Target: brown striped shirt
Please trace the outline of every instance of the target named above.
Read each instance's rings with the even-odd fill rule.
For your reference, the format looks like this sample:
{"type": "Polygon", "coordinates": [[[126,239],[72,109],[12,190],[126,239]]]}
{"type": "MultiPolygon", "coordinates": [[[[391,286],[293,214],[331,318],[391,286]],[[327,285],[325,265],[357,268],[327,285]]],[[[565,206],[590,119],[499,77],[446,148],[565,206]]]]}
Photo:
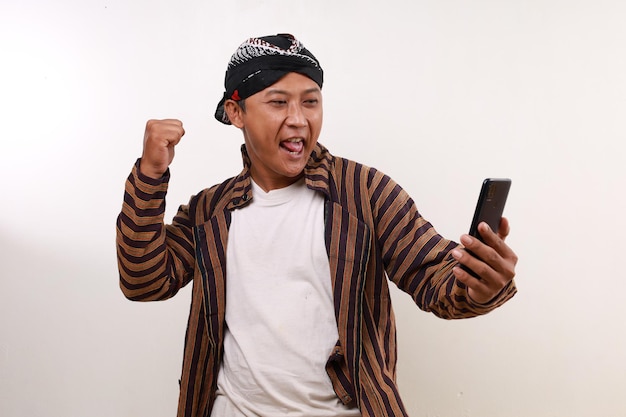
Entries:
{"type": "MultiPolygon", "coordinates": [[[[455,280],[452,270],[456,263],[448,253],[458,244],[444,238],[419,214],[413,201],[403,189],[387,176],[373,168],[332,155],[318,143],[305,169],[306,186],[325,195],[325,241],[330,263],[334,303],[339,339],[327,362],[326,369],[337,395],[344,403],[358,406],[363,416],[407,416],[396,385],[396,331],[388,284],[389,279],[411,296],[419,308],[446,319],[465,318],[487,313],[502,304],[516,293],[513,282],[488,304],[476,304],[469,299],[464,285],[455,280]]],[[[117,250],[121,289],[128,299],[140,301],[162,300],[173,296],[185,285],[193,281],[191,308],[186,334],[178,411],[178,417],[208,417],[212,407],[223,349],[225,306],[226,254],[231,212],[248,204],[252,198],[248,155],[242,146],[244,168],[240,174],[193,196],[187,205],[181,206],[170,225],[164,225],[165,202],[169,173],[157,181],[142,175],[136,164],[127,180],[123,206],[117,222],[117,250]]]]}

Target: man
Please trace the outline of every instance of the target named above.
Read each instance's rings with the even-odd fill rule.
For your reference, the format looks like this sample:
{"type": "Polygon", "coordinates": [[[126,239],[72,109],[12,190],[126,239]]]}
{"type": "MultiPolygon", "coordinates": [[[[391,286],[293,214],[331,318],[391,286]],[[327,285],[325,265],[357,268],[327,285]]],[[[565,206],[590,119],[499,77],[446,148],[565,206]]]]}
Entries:
{"type": "Polygon", "coordinates": [[[193,281],[192,302],[186,336],[178,416],[406,416],[396,385],[395,325],[387,279],[409,294],[420,308],[447,319],[470,317],[486,313],[506,302],[516,291],[513,279],[517,256],[504,242],[510,226],[504,218],[496,235],[483,223],[479,230],[486,244],[465,235],[460,238],[463,247],[438,235],[432,226],[419,214],[412,199],[392,179],[376,170],[334,155],[317,142],[321,131],[323,71],[315,57],[293,36],[286,34],[249,39],[238,48],[227,67],[224,96],[217,107],[216,118],[243,131],[243,169],[240,174],[193,196],[187,205],[181,206],[171,225],[163,224],[165,197],[174,150],[185,133],[179,120],[152,120],[147,123],[142,157],[137,161],[126,183],[125,201],[116,226],[121,290],[130,300],[161,300],[174,296],[180,288],[193,281]],[[464,264],[481,276],[476,279],[461,268],[464,264]]]}

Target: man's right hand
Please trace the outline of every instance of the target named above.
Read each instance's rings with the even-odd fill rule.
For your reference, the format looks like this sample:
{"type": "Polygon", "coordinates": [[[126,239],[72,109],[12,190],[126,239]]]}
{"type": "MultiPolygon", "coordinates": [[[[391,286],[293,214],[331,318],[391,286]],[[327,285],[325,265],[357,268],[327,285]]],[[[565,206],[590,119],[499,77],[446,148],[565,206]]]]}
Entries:
{"type": "Polygon", "coordinates": [[[161,178],[174,158],[174,148],[180,141],[185,132],[181,121],[174,119],[165,119],[163,120],[149,120],[146,125],[144,139],[143,152],[139,168],[142,174],[155,179],[161,178]]]}

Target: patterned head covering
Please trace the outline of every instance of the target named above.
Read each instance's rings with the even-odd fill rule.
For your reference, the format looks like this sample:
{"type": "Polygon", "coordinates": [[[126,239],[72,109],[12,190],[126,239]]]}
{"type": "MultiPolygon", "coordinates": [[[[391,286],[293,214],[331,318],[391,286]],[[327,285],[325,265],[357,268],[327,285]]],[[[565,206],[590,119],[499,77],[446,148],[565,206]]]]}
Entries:
{"type": "Polygon", "coordinates": [[[268,36],[257,38],[250,38],[239,46],[229,61],[225,77],[225,94],[218,104],[215,114],[216,119],[225,124],[231,124],[224,109],[224,103],[228,98],[237,101],[247,98],[277,82],[281,78],[292,71],[309,77],[321,87],[323,83],[323,71],[318,61],[292,34],[279,34],[274,36],[268,36]]]}

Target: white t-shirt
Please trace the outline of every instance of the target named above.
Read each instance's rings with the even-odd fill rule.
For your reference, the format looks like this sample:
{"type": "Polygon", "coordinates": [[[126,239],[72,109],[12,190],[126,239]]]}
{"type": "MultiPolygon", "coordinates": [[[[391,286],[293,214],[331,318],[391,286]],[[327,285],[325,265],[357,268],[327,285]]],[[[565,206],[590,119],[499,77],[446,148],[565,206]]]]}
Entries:
{"type": "Polygon", "coordinates": [[[337,397],[325,369],[326,362],[338,338],[333,302],[330,272],[324,237],[324,197],[306,186],[302,179],[291,186],[266,193],[253,182],[253,201],[245,208],[233,211],[227,250],[226,317],[226,330],[224,338],[224,357],[219,374],[217,396],[212,413],[212,417],[269,416],[318,417],[327,416],[360,416],[358,408],[347,409],[337,397]]]}

